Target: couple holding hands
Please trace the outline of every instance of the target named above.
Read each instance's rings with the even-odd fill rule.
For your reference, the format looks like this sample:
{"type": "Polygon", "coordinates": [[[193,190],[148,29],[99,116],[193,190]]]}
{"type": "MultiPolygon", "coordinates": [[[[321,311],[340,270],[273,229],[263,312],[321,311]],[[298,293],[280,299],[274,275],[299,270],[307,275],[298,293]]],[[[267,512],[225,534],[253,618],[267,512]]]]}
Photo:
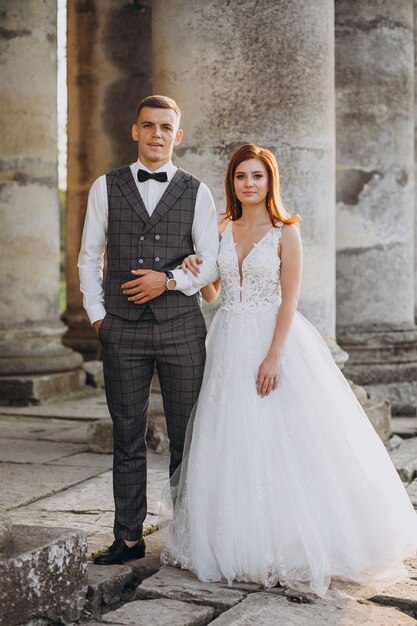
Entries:
{"type": "Polygon", "coordinates": [[[145,556],[142,525],[146,516],[146,428],[150,389],[155,366],[159,375],[170,443],[170,469],[173,516],[166,528],[162,562],[191,570],[203,581],[248,581],[310,590],[323,597],[338,578],[381,589],[407,575],[402,561],[417,550],[417,520],[412,504],[384,447],[319,333],[297,310],[302,270],[302,248],[298,215],[291,216],[282,203],[277,162],[270,151],[248,143],[235,151],[227,167],[225,219],[218,225],[212,196],[206,185],[171,162],[174,147],[181,142],[180,110],[175,101],[165,96],[149,96],[140,103],[131,136],[138,144],[138,161],[99,177],[91,186],[78,265],[85,308],[101,342],[107,400],[113,423],[114,449],[113,477],[115,506],[114,543],[94,561],[105,566],[145,556]],[[200,295],[210,303],[221,293],[221,303],[207,334],[200,306],[200,295]],[[103,281],[103,258],[107,253],[107,272],[103,281]]]}

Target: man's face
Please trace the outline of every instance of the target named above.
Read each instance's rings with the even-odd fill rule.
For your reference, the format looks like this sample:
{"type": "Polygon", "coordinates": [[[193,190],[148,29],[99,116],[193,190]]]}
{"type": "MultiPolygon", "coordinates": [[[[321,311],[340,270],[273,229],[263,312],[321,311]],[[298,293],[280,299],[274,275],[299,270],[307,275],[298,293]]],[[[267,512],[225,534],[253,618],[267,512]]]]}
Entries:
{"type": "Polygon", "coordinates": [[[162,109],[158,108],[144,107],[140,112],[137,122],[132,128],[132,136],[135,141],[138,141],[138,156],[140,161],[147,167],[152,170],[157,169],[171,159],[174,147],[180,143],[182,138],[183,132],[179,127],[179,120],[174,110],[170,109],[162,109]]]}

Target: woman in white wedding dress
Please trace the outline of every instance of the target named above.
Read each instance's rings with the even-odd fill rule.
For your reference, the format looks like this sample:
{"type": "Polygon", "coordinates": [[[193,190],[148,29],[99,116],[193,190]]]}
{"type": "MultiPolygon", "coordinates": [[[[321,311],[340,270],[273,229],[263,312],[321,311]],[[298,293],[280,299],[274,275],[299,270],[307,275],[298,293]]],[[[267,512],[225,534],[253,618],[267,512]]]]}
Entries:
{"type": "MultiPolygon", "coordinates": [[[[250,144],[239,148],[230,161],[226,178],[227,222],[221,226],[221,240],[218,260],[222,301],[208,332],[205,372],[199,397],[191,420],[175,498],[174,518],[165,529],[166,544],[162,561],[191,570],[203,581],[240,580],[311,590],[324,597],[333,577],[341,577],[379,590],[407,575],[402,560],[415,554],[417,547],[417,518],[408,496],[383,445],[317,330],[296,310],[301,278],[302,252],[297,216],[290,217],[281,202],[277,164],[271,152],[250,144]]],[[[203,296],[209,301],[217,297],[220,281],[203,289],[203,296]]],[[[183,266],[195,272],[200,260],[189,256],[183,266]]]]}

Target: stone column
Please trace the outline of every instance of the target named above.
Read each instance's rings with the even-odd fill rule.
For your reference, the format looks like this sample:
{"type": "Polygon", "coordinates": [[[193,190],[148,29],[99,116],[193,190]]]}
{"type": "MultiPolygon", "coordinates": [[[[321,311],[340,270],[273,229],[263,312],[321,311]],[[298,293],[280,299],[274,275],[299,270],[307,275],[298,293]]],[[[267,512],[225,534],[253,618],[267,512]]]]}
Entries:
{"type": "Polygon", "coordinates": [[[89,188],[94,180],[101,174],[136,160],[137,156],[137,145],[131,140],[131,125],[135,120],[135,111],[140,100],[151,93],[151,0],[145,0],[138,3],[121,3],[117,0],[75,0],[68,3],[68,179],[66,225],[66,251],[67,309],[63,318],[69,327],[64,343],[78,350],[88,359],[94,358],[97,348],[97,341],[83,308],[78,276],[77,264],[89,188]]]}
{"type": "Polygon", "coordinates": [[[393,3],[381,0],[376,4],[371,0],[336,0],[337,206],[337,339],[350,355],[345,372],[360,384],[365,385],[372,398],[389,398],[396,412],[415,412],[417,405],[417,329],[414,323],[414,87],[413,0],[393,3]]]}
{"type": "Polygon", "coordinates": [[[176,151],[176,161],[209,184],[220,213],[224,207],[223,185],[228,159],[235,148],[247,141],[272,149],[279,161],[283,190],[289,212],[299,212],[303,218],[302,229],[305,257],[301,309],[332,344],[335,333],[335,288],[334,77],[334,14],[332,0],[278,2],[247,0],[226,3],[221,1],[153,0],[154,91],[175,97],[183,111],[182,125],[185,133],[182,145],[176,151]]]}
{"type": "Polygon", "coordinates": [[[3,402],[37,402],[56,393],[65,393],[84,384],[84,375],[80,367],[82,360],[80,355],[62,346],[61,337],[66,329],[59,319],[59,214],[57,189],[56,48],[56,2],[49,0],[43,2],[6,0],[3,4],[0,19],[0,44],[1,56],[0,81],[4,88],[0,91],[2,149],[0,197],[1,224],[0,239],[1,272],[0,279],[0,397],[3,402]]]}

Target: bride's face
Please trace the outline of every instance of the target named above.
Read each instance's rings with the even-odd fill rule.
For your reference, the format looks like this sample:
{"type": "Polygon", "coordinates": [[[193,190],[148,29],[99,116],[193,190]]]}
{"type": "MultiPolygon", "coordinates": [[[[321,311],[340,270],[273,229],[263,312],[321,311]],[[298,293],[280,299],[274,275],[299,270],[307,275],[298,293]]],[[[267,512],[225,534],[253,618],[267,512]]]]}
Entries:
{"type": "Polygon", "coordinates": [[[242,162],[237,167],[234,174],[234,188],[236,196],[241,203],[245,205],[258,205],[265,201],[268,192],[269,180],[267,169],[261,160],[254,158],[242,162]]]}

